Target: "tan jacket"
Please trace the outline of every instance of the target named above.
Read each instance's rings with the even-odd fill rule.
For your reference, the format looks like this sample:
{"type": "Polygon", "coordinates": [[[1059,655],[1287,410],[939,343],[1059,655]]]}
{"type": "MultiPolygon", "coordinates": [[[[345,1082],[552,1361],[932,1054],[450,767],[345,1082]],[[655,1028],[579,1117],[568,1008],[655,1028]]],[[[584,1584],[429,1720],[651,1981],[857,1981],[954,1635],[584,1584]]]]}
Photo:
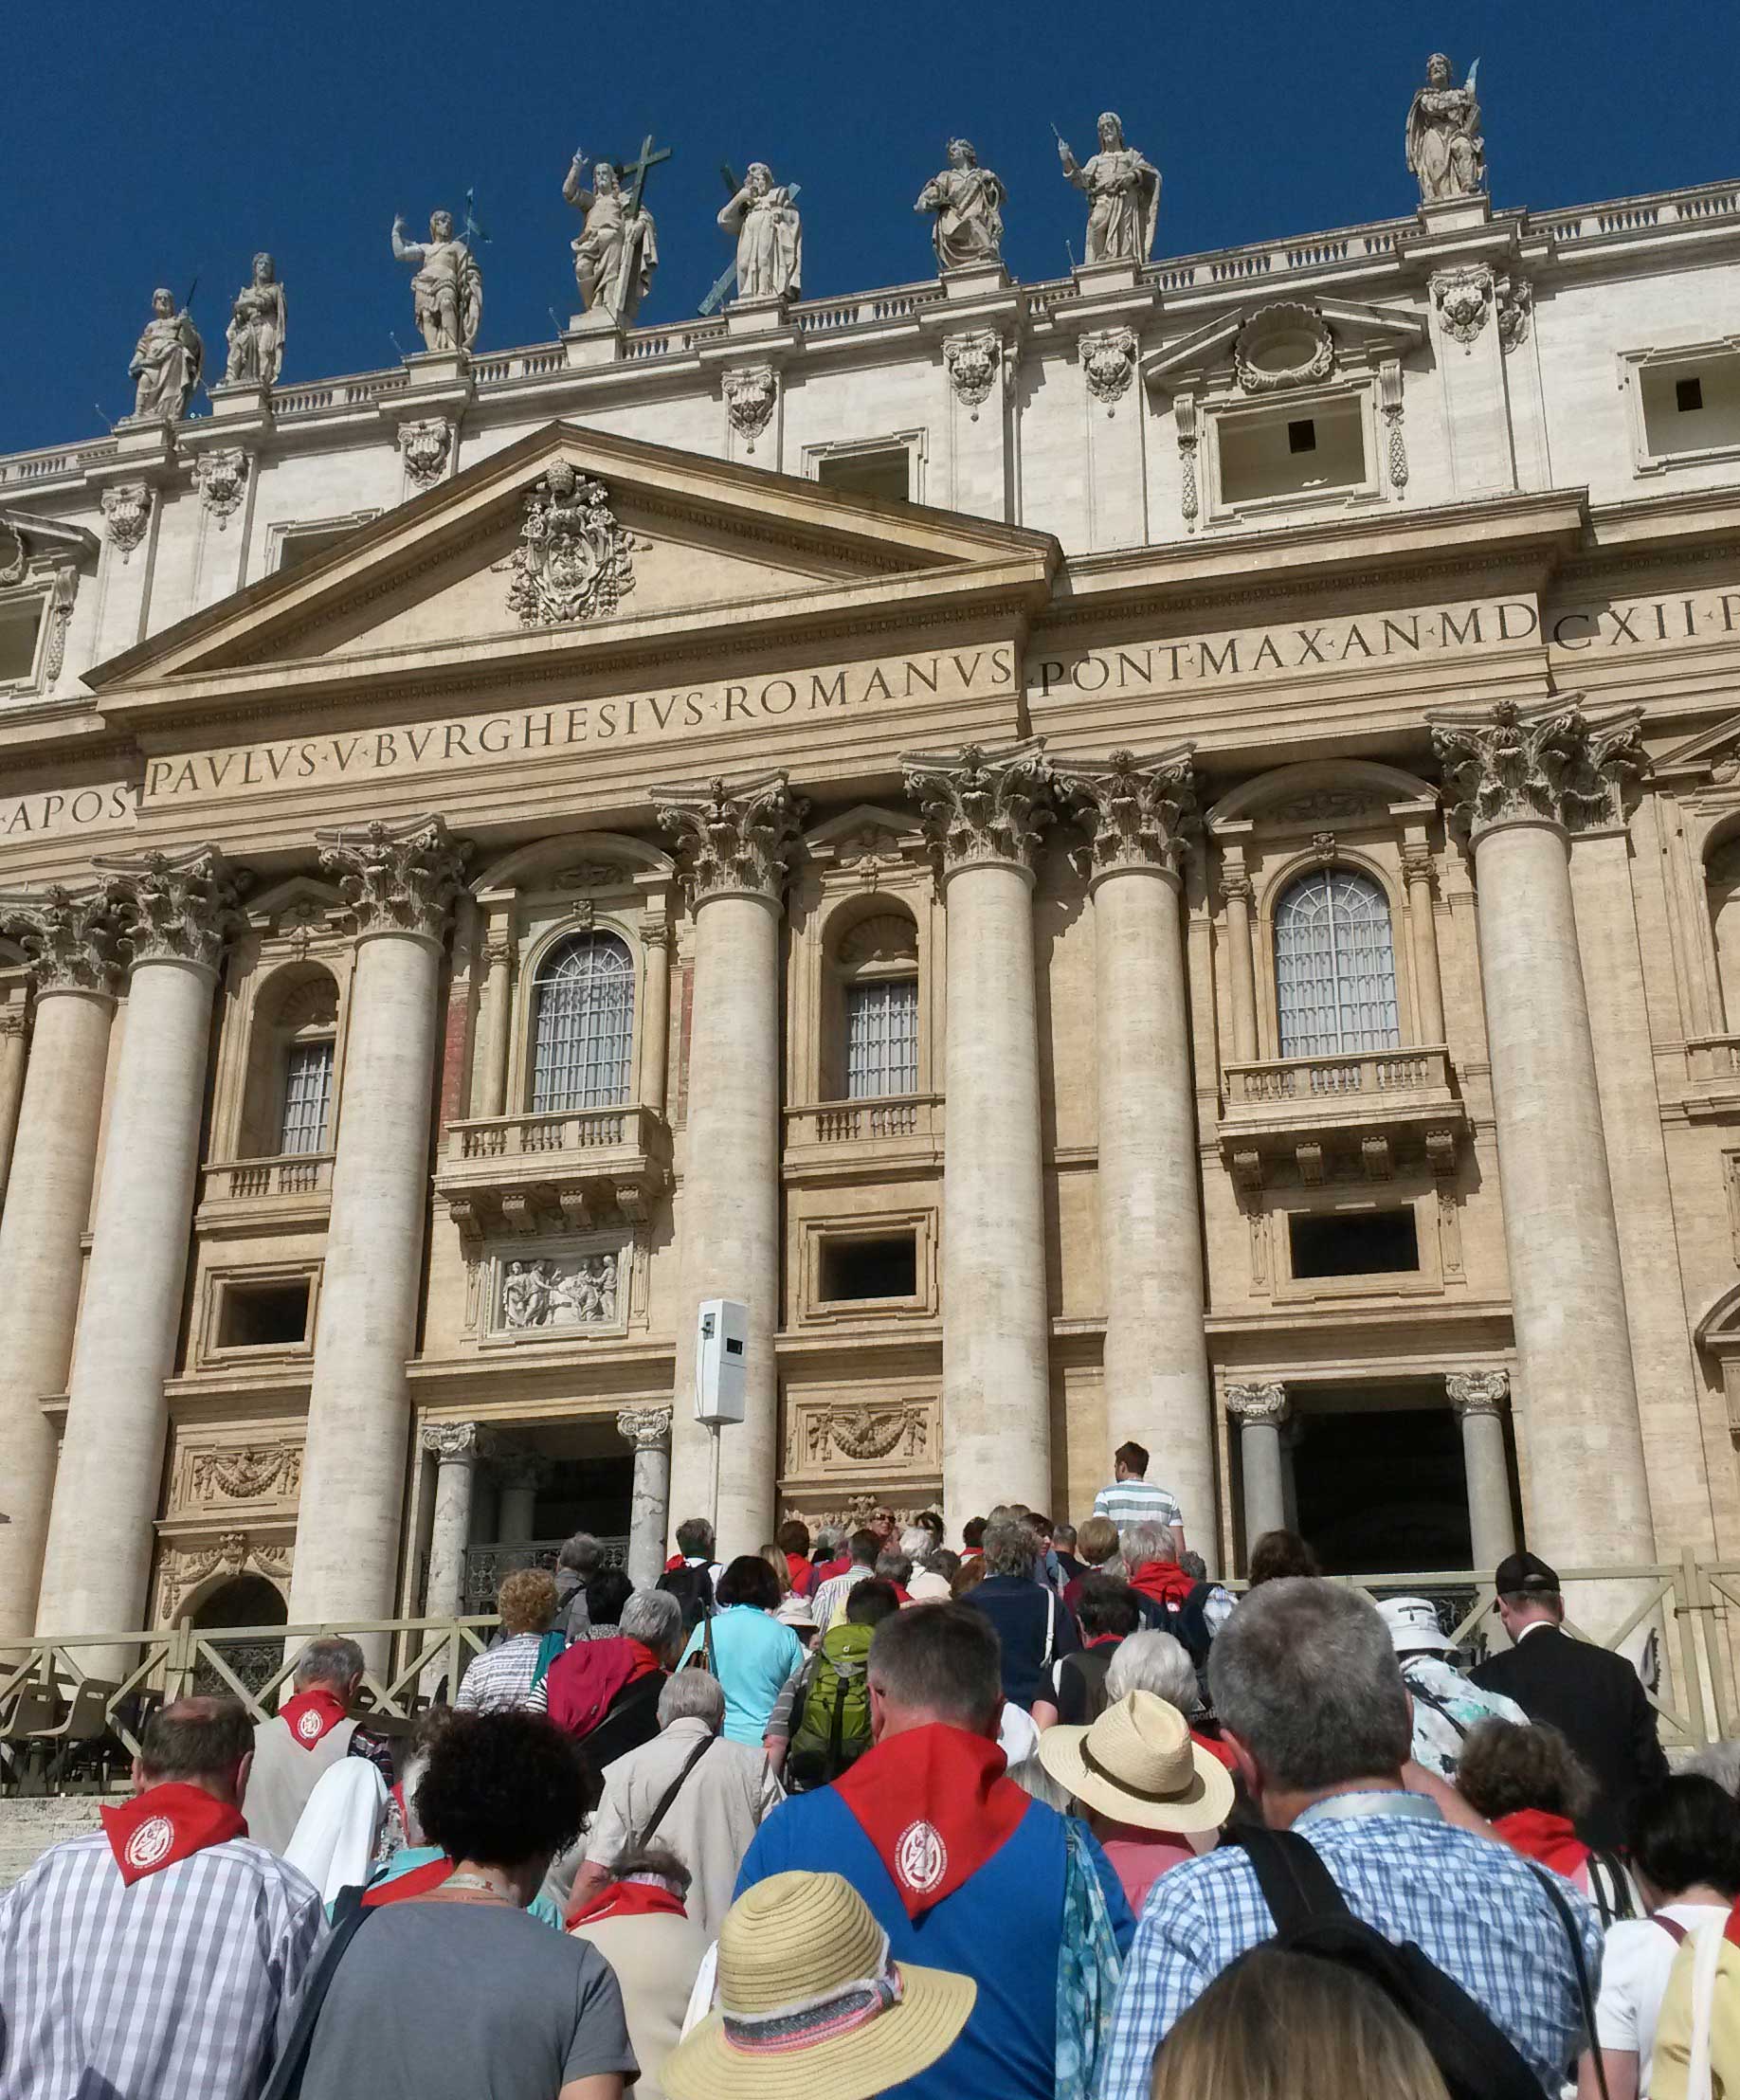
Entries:
{"type": "Polygon", "coordinates": [[[1688,1935],[1675,1959],[1657,2026],[1648,2100],[1735,2100],[1740,2094],[1740,1948],[1722,1937],[1710,2006],[1708,2080],[1692,2078],[1696,1985],[1700,1949],[1707,1953],[1708,1936],[1720,1930],[1719,1924],[1688,1935]]]}
{"type": "Polygon", "coordinates": [[[664,2100],[662,2077],[664,2063],[680,2038],[688,2000],[710,1940],[695,1921],[663,1913],[600,1919],[572,1928],[571,1936],[589,1941],[610,1964],[620,1985],[630,2040],[641,2068],[641,2080],[632,2088],[636,2100],[664,2100]]]}
{"type": "Polygon", "coordinates": [[[317,1782],[328,1767],[347,1755],[357,1723],[348,1718],[330,1729],[311,1750],[299,1744],[281,1715],[256,1726],[254,1756],[242,1806],[251,1839],[282,1856],[317,1782]]]}

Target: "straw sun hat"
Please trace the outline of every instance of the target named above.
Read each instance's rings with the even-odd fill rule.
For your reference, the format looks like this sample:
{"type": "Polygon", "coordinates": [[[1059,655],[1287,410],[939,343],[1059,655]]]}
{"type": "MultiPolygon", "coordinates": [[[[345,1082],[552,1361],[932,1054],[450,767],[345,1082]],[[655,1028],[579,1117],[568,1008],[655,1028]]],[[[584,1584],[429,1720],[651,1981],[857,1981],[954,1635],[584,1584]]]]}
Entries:
{"type": "Polygon", "coordinates": [[[1193,1741],[1185,1718],[1173,1705],[1139,1689],[1106,1710],[1090,1727],[1054,1727],[1041,1735],[1039,1754],[1045,1770],[1081,1802],[1116,1821],[1142,1828],[1188,1835],[1219,1829],[1234,1804],[1233,1777],[1214,1756],[1193,1741]]]}
{"type": "Polygon", "coordinates": [[[717,2005],[665,2061],[662,2084],[674,2100],[865,2100],[915,2075],[947,2052],[967,2021],[977,1994],[973,1980],[952,1972],[890,1961],[888,1938],[856,1891],[838,1874],[791,1872],[774,1875],[745,1892],[724,1918],[717,1947],[717,2005]]]}

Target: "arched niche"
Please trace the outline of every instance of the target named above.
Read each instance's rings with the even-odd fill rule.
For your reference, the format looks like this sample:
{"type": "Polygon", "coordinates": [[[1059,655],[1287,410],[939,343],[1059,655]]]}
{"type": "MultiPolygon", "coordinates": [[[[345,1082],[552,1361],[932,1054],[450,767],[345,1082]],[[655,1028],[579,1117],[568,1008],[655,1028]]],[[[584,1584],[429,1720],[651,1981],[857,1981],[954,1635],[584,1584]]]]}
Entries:
{"type": "Polygon", "coordinates": [[[915,915],[902,897],[879,891],[841,900],[823,923],[822,1098],[874,1098],[917,1093],[925,1088],[919,931],[915,915]]]}
{"type": "Polygon", "coordinates": [[[287,963],[268,972],[256,987],[251,1012],[237,1152],[241,1159],[272,1158],[287,1152],[317,1153],[332,1150],[337,1099],[339,987],[333,972],[320,963],[307,960],[287,963]]]}

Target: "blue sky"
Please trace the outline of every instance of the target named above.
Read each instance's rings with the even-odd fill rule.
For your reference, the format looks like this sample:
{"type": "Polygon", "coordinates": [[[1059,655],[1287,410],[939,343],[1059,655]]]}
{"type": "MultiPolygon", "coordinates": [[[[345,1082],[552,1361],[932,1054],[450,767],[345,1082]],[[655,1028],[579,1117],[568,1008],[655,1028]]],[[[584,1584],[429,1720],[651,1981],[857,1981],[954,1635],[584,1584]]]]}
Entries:
{"type": "Polygon", "coordinates": [[[576,305],[561,181],[575,147],[623,158],[648,130],[678,150],[649,188],[663,261],[643,321],[689,316],[727,260],[718,164],[763,158],[804,190],[806,295],[824,296],[930,275],[927,226],[911,208],[952,131],[965,132],[1010,189],[1005,257],[1020,278],[1057,276],[1080,250],[1082,205],[1058,175],[1052,119],[1085,158],[1098,110],[1113,106],[1165,178],[1158,252],[1170,255],[1402,214],[1415,199],[1402,162],[1402,119],[1428,51],[1443,44],[1460,71],[1477,55],[1495,201],[1541,208],[1739,175],[1740,9],[1661,0],[1650,9],[1473,4],[1429,9],[1247,0],[1220,9],[947,4],[580,7],[426,4],[414,10],[299,0],[271,10],[98,3],[77,10],[15,8],[8,20],[7,207],[0,253],[7,324],[0,332],[0,451],[89,436],[132,406],[126,365],[154,285],[200,283],[193,313],[219,365],[229,302],[258,246],[274,251],[290,298],[286,381],[381,367],[412,345],[408,278],[388,252],[394,211],[418,226],[474,186],[485,228],[483,349],[547,340],[576,305]]]}

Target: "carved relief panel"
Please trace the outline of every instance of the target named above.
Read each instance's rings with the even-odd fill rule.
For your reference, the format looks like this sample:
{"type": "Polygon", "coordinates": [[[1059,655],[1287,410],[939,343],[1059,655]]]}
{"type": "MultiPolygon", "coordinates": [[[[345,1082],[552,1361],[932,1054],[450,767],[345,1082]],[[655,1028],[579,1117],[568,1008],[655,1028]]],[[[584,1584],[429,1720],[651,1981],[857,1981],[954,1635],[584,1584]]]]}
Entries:
{"type": "Polygon", "coordinates": [[[480,1321],[482,1340],[492,1344],[523,1345],[624,1334],[627,1331],[634,1283],[635,1241],[632,1234],[610,1231],[508,1245],[493,1244],[481,1266],[480,1321]]]}
{"type": "Polygon", "coordinates": [[[846,1482],[870,1476],[875,1480],[927,1481],[940,1476],[940,1400],[933,1394],[912,1394],[898,1387],[788,1397],[784,1474],[788,1489],[804,1482],[846,1482]]]}

